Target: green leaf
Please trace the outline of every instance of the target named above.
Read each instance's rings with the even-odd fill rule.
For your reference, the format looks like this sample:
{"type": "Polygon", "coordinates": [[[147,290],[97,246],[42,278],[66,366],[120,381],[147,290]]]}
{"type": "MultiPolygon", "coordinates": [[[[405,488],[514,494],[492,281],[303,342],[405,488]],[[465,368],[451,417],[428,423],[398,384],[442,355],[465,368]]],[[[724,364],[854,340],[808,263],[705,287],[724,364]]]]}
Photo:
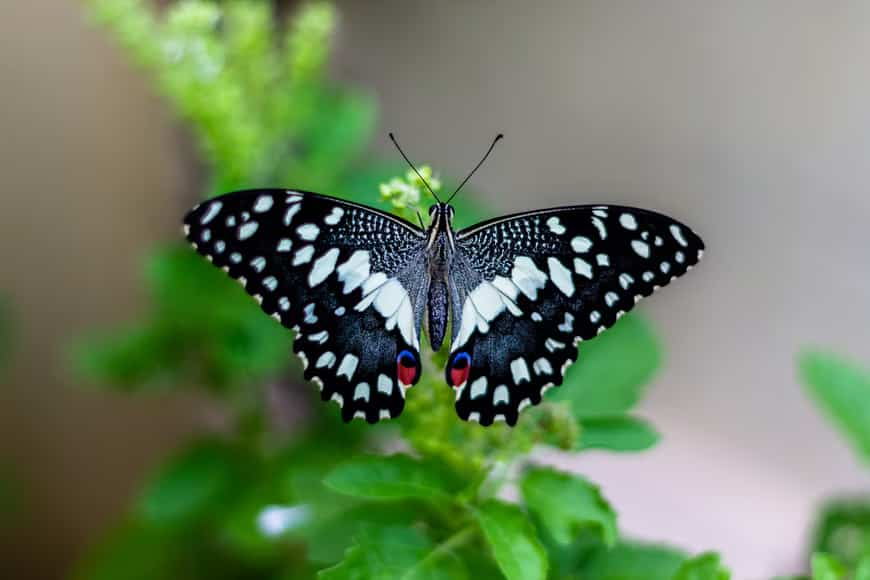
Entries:
{"type": "Polygon", "coordinates": [[[870,461],[870,372],[836,355],[813,351],[807,351],[800,355],[799,360],[800,375],[807,391],[839,429],[865,461],[870,461]]]}
{"type": "Polygon", "coordinates": [[[812,547],[813,552],[824,553],[834,557],[849,568],[856,566],[859,560],[866,555],[870,555],[870,496],[855,496],[839,498],[827,501],[821,510],[815,529],[812,547]]]}
{"type": "Polygon", "coordinates": [[[449,549],[440,550],[430,539],[414,528],[391,526],[384,527],[370,526],[357,536],[354,544],[347,552],[343,561],[335,566],[321,571],[317,577],[323,580],[461,580],[468,577],[467,572],[462,563],[449,549]]]}
{"type": "Polygon", "coordinates": [[[582,344],[582,354],[574,365],[566,372],[565,381],[561,388],[551,390],[548,396],[553,400],[569,401],[576,417],[580,419],[617,416],[629,411],[640,399],[643,389],[650,380],[660,363],[661,356],[658,343],[648,324],[638,317],[630,315],[624,317],[610,329],[594,340],[582,344]]]}
{"type": "Polygon", "coordinates": [[[176,524],[191,520],[214,510],[221,510],[226,500],[234,496],[239,484],[242,467],[237,454],[229,447],[219,441],[203,441],[195,444],[179,454],[146,486],[138,504],[137,513],[146,521],[162,524],[176,524]]]}
{"type": "Polygon", "coordinates": [[[580,450],[597,449],[624,452],[644,451],[654,446],[659,441],[659,434],[648,422],[642,419],[625,415],[627,416],[601,417],[591,417],[582,420],[579,446],[580,450]]]}
{"type": "Polygon", "coordinates": [[[834,557],[828,554],[820,553],[814,553],[811,560],[812,580],[844,580],[846,577],[846,571],[844,566],[834,557]]]}
{"type": "Polygon", "coordinates": [[[712,552],[707,552],[694,557],[684,562],[674,576],[672,580],[730,580],[730,574],[728,570],[721,565],[719,555],[712,552]]]}
{"type": "Polygon", "coordinates": [[[578,577],[584,580],[671,580],[686,559],[686,555],[680,551],[669,547],[631,542],[626,542],[609,549],[601,548],[594,552],[578,569],[578,577]]]}
{"type": "MultiPolygon", "coordinates": [[[[389,526],[410,527],[418,517],[419,511],[416,506],[393,502],[387,503],[375,503],[367,502],[332,512],[322,517],[313,518],[310,524],[302,527],[297,534],[308,543],[308,557],[315,562],[331,563],[341,560],[346,550],[363,531],[378,526],[389,526]]],[[[319,506],[313,506],[315,511],[320,512],[319,506]]]]}
{"type": "Polygon", "coordinates": [[[441,464],[421,461],[406,455],[399,454],[390,456],[366,456],[353,459],[338,466],[325,477],[324,482],[328,487],[347,495],[369,499],[392,500],[415,498],[438,500],[452,496],[461,486],[454,476],[441,464]]]}
{"type": "Polygon", "coordinates": [[[480,506],[477,516],[478,521],[500,569],[508,580],[537,580],[546,578],[548,567],[547,555],[528,519],[519,507],[496,500],[489,500],[480,506]]]}
{"type": "Polygon", "coordinates": [[[868,554],[859,561],[854,574],[854,580],[870,580],[870,554],[868,554]]]}
{"type": "Polygon", "coordinates": [[[617,517],[608,502],[602,497],[599,488],[578,475],[564,473],[548,468],[535,468],[527,471],[521,482],[522,495],[527,507],[556,542],[565,545],[572,543],[583,531],[592,528],[604,544],[608,546],[614,545],[617,539],[617,517]]]}

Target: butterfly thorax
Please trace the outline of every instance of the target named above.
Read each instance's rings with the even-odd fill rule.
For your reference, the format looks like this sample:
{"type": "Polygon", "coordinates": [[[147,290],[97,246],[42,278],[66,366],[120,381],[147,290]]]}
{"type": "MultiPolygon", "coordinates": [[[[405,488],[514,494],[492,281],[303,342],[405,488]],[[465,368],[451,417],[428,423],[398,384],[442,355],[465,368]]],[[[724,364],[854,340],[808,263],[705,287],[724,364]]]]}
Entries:
{"type": "Polygon", "coordinates": [[[428,330],[431,345],[434,350],[439,350],[444,340],[446,332],[449,312],[448,273],[454,247],[452,224],[453,208],[445,204],[438,204],[430,208],[431,225],[428,231],[427,260],[429,285],[427,294],[428,330]]]}

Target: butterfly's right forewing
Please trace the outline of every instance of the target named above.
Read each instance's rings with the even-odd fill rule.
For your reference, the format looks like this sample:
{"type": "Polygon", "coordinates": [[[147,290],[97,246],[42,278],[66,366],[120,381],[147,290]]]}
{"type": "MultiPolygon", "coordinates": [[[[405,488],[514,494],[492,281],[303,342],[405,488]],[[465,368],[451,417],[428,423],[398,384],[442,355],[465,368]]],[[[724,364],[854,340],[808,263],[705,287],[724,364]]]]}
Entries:
{"type": "Polygon", "coordinates": [[[239,281],[260,304],[262,309],[286,327],[298,332],[293,348],[305,364],[305,378],[319,383],[323,400],[335,400],[341,407],[344,421],[360,416],[370,422],[397,416],[404,409],[404,388],[418,381],[420,372],[419,336],[425,281],[420,269],[426,242],[421,232],[409,223],[372,209],[317,194],[280,190],[255,190],[228,194],[202,203],[185,217],[186,236],[198,252],[239,281]]]}
{"type": "Polygon", "coordinates": [[[579,341],[591,339],[614,324],[642,298],[684,273],[700,260],[704,244],[690,228],[665,215],[636,208],[613,206],[575,206],[519,214],[491,221],[457,233],[456,255],[451,266],[452,300],[454,326],[446,376],[448,383],[456,388],[456,410],[461,418],[489,424],[500,419],[514,425],[522,408],[539,403],[546,388],[561,385],[566,368],[577,358],[579,341]]]}

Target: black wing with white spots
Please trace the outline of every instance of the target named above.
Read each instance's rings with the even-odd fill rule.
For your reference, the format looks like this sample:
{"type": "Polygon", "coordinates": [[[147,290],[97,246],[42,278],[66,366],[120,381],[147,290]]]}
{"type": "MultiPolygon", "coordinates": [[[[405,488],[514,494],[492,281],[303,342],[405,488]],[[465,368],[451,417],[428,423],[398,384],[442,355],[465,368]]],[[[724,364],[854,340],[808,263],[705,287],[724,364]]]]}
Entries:
{"type": "Polygon", "coordinates": [[[401,414],[404,406],[405,388],[417,382],[420,374],[419,337],[426,278],[419,274],[425,251],[425,236],[415,226],[379,211],[326,196],[306,192],[279,190],[251,190],[224,195],[202,203],[185,216],[185,234],[197,251],[241,283],[267,313],[298,334],[293,347],[305,366],[305,378],[319,383],[323,399],[339,403],[343,420],[360,417],[371,423],[401,414]]]}
{"type": "Polygon", "coordinates": [[[577,345],[610,327],[642,298],[689,270],[701,257],[704,246],[700,238],[686,226],[666,216],[645,210],[614,206],[575,206],[514,215],[486,222],[456,233],[456,251],[450,272],[453,325],[451,351],[446,372],[447,382],[456,389],[456,410],[460,417],[487,425],[502,419],[513,426],[523,407],[539,403],[546,388],[561,385],[566,368],[578,357],[577,345]]]}

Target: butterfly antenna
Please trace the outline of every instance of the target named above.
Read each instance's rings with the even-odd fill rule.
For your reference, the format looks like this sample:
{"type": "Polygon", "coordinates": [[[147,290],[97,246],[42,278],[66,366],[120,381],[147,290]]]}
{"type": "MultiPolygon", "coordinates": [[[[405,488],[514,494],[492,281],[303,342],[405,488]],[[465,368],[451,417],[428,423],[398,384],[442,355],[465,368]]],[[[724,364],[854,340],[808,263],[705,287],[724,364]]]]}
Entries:
{"type": "Polygon", "coordinates": [[[446,201],[449,204],[452,199],[486,160],[494,148],[497,142],[505,136],[501,133],[499,133],[492,142],[489,148],[483,157],[446,201]]]}
{"type": "Polygon", "coordinates": [[[442,203],[441,201],[414,165],[405,154],[398,143],[392,132],[387,134],[401,155],[408,164],[421,180],[429,191],[439,204],[442,203]]]}

